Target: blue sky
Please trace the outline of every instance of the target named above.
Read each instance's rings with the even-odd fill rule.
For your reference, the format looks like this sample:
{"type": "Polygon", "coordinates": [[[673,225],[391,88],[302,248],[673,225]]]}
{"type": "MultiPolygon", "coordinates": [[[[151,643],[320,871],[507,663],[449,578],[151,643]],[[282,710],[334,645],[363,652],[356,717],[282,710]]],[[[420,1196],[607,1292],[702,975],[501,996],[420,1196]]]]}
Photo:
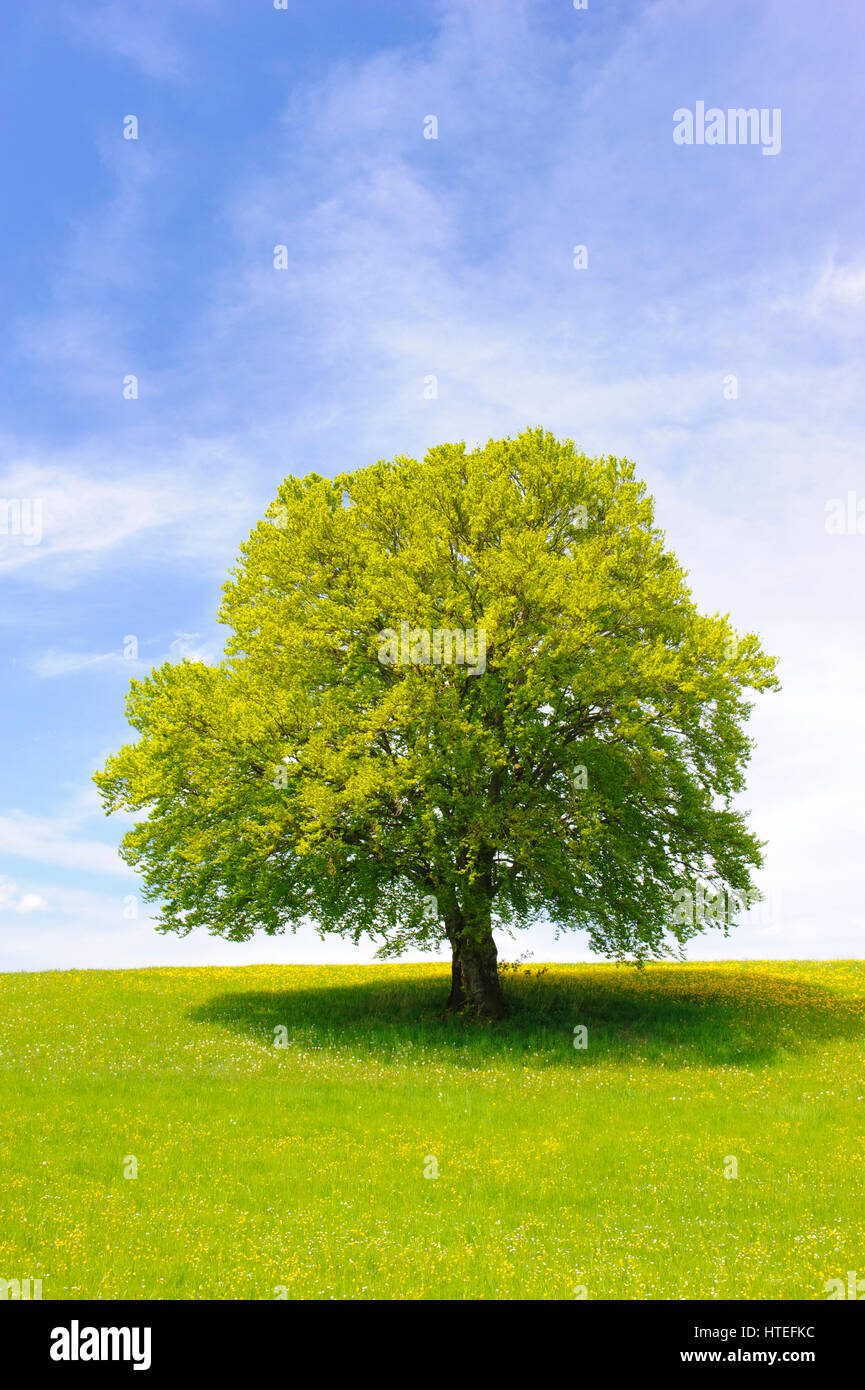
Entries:
{"type": "MultiPolygon", "coordinates": [[[[726,942],[715,932],[691,946],[692,958],[862,956],[865,898],[858,875],[863,836],[863,534],[826,531],[827,503],[864,495],[865,194],[859,152],[864,113],[862,16],[849,4],[770,0],[631,3],[463,0],[439,4],[170,0],[141,5],[81,3],[22,7],[4,16],[0,174],[5,194],[0,381],[0,498],[41,505],[41,538],[9,523],[0,535],[3,769],[0,803],[0,969],[370,958],[336,938],[322,944],[313,932],[238,946],[205,937],[161,938],[148,922],[137,881],[115,855],[124,821],[104,818],[89,775],[127,736],[122,700],[129,677],[172,655],[218,656],[223,636],[213,619],[224,574],[285,473],[334,472],[457,438],[473,443],[540,424],[594,452],[633,457],[656,498],[658,520],[689,573],[696,598],[779,655],[783,692],[760,701],[751,725],[758,742],[744,803],[768,848],[764,906],[726,942]],[[676,145],[673,113],[697,105],[781,110],[781,150],[767,157],[760,145],[676,145]],[[138,118],[138,140],[122,138],[126,116],[138,118]],[[574,246],[588,247],[587,268],[574,269],[574,246]],[[274,269],[274,246],[287,247],[287,269],[274,269]],[[438,139],[424,139],[426,116],[437,116],[438,139]],[[123,396],[128,375],[138,377],[138,399],[123,396]],[[423,396],[427,376],[437,377],[438,399],[423,396]]],[[[584,939],[540,934],[500,944],[506,957],[587,958],[584,939]]]]}

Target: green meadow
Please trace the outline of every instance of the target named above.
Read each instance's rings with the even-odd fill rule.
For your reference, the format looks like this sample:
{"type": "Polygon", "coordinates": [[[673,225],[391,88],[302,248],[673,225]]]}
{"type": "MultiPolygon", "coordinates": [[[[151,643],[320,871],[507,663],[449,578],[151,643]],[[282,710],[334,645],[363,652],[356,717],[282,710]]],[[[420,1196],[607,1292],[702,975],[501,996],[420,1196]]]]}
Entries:
{"type": "Polygon", "coordinates": [[[827,1280],[865,1273],[865,961],[519,967],[503,974],[510,1015],[498,1025],[441,1020],[450,969],[442,965],[288,966],[15,973],[0,976],[0,1279],[41,1279],[43,1299],[824,1299],[827,1280]]]}

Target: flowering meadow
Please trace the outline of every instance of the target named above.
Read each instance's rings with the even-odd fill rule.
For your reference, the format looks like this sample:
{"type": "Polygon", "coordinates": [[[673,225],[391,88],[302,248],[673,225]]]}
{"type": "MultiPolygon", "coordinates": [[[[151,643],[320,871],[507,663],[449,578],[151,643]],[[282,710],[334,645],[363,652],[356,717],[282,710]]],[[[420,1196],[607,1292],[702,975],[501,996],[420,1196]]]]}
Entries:
{"type": "Polygon", "coordinates": [[[509,1017],[495,1025],[441,1020],[450,974],[447,965],[284,966],[21,973],[0,975],[0,1279],[41,1279],[43,1299],[824,1299],[827,1281],[865,1273],[865,961],[523,966],[503,971],[509,1017]]]}

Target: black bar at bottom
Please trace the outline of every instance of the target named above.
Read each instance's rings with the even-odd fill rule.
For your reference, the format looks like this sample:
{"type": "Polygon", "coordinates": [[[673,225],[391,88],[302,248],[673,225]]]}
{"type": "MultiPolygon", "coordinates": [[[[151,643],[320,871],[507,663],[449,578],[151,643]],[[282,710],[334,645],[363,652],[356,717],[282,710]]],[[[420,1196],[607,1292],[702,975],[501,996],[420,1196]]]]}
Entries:
{"type": "Polygon", "coordinates": [[[5,1363],[28,1370],[58,1378],[131,1375],[135,1384],[146,1376],[214,1371],[221,1379],[272,1364],[286,1374],[309,1378],[300,1368],[319,1358],[331,1377],[340,1354],[356,1375],[373,1358],[381,1365],[388,1338],[414,1332],[427,1343],[416,1373],[436,1374],[437,1351],[466,1329],[466,1372],[472,1367],[472,1345],[482,1331],[485,1380],[493,1362],[501,1359],[506,1369],[515,1353],[539,1357],[538,1371],[547,1358],[574,1358],[574,1374],[583,1378],[590,1352],[595,1366],[612,1375],[619,1371],[702,1373],[709,1366],[732,1373],[741,1367],[761,1366],[766,1370],[804,1368],[825,1377],[857,1363],[864,1330],[861,1309],[838,1302],[695,1302],[451,1303],[444,1324],[441,1304],[381,1302],[20,1302],[4,1302],[0,1315],[5,1363]]]}

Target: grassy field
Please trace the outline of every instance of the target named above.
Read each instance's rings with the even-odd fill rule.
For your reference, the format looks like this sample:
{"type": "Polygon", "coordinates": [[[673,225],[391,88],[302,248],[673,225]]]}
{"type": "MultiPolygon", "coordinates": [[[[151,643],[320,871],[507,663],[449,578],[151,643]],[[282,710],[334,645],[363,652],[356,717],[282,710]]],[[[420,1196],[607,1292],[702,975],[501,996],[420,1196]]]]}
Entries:
{"type": "Polygon", "coordinates": [[[825,1280],[865,1272],[865,1066],[865,962],[753,962],[632,968],[596,964],[523,969],[504,976],[512,1015],[501,1025],[442,1024],[447,970],[443,966],[273,967],[75,971],[0,975],[0,1278],[42,1278],[44,1298],[403,1298],[606,1299],[825,1298],[825,1280]],[[574,1027],[588,1028],[588,1048],[574,1048],[574,1027]]]}

